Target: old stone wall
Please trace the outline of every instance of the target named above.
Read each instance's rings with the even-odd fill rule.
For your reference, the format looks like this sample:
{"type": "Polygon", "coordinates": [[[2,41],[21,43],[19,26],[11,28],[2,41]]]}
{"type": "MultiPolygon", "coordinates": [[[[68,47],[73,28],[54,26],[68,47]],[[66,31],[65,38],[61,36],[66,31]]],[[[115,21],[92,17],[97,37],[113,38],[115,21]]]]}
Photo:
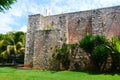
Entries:
{"type": "Polygon", "coordinates": [[[25,55],[24,66],[28,67],[26,66],[28,66],[32,67],[33,61],[34,47],[34,42],[35,38],[34,34],[35,36],[35,32],[38,26],[39,28],[41,25],[40,21],[41,23],[40,17],[41,19],[41,15],[37,14],[39,15],[35,15],[29,16],[28,21],[27,31],[27,35],[26,39],[27,37],[26,42],[26,46],[25,55]]]}
{"type": "Polygon", "coordinates": [[[92,12],[93,11],[83,11],[85,12],[72,13],[68,15],[67,14],[68,26],[68,39],[67,37],[68,43],[73,44],[71,43],[76,43],[87,33],[92,33],[91,17],[92,12]]]}
{"type": "Polygon", "coordinates": [[[70,62],[69,69],[72,70],[89,70],[91,68],[92,64],[90,59],[90,55],[87,53],[82,49],[78,46],[75,46],[77,47],[73,50],[70,50],[69,56],[70,60],[70,62]]]}
{"type": "MultiPolygon", "coordinates": [[[[56,15],[48,16],[43,16],[39,14],[29,16],[28,22],[27,37],[26,46],[25,61],[25,65],[30,65],[34,67],[32,68],[43,69],[48,69],[50,68],[49,64],[50,65],[49,59],[51,58],[52,53],[55,53],[55,51],[54,51],[56,47],[61,47],[63,43],[74,44],[72,43],[77,43],[85,34],[90,33],[94,35],[101,34],[103,34],[109,38],[110,37],[115,36],[120,37],[120,6],[115,6],[117,7],[113,7],[100,9],[85,11],[70,13],[56,15]]],[[[76,60],[80,63],[87,63],[89,59],[86,60],[86,53],[83,52],[83,55],[81,55],[82,54],[82,50],[78,51],[78,55],[80,54],[80,56],[78,59],[73,59],[73,62],[76,60]],[[82,60],[79,58],[83,57],[83,59],[82,60]]],[[[82,70],[85,66],[85,69],[87,65],[82,67],[82,70]]],[[[71,63],[71,64],[75,64],[73,63],[71,63]]],[[[81,64],[83,65],[85,64],[81,64]]]]}
{"type": "Polygon", "coordinates": [[[120,34],[120,30],[119,32],[120,28],[120,23],[119,25],[120,21],[120,7],[119,6],[117,7],[109,8],[101,9],[93,10],[92,15],[92,32],[94,35],[99,34],[103,34],[108,37],[117,36],[117,38],[120,34]]]}
{"type": "Polygon", "coordinates": [[[39,69],[46,70],[51,69],[50,61],[51,61],[52,54],[55,52],[56,48],[60,46],[59,43],[59,32],[56,30],[46,30],[42,31],[44,30],[40,31],[42,30],[38,31],[40,30],[36,31],[35,36],[35,41],[34,46],[35,44],[34,51],[35,56],[34,54],[33,56],[33,68],[35,69],[39,69]]]}

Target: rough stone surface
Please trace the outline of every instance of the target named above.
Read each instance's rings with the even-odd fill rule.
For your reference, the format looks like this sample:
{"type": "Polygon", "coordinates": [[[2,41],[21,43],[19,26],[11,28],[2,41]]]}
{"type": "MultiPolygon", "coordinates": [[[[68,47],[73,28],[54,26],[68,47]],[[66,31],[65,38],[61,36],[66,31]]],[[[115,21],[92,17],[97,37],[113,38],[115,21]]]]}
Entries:
{"type": "Polygon", "coordinates": [[[86,70],[90,69],[90,68],[92,64],[91,65],[90,55],[83,50],[79,47],[77,46],[74,50],[70,50],[70,65],[69,69],[72,70],[86,70]]]}
{"type": "MultiPolygon", "coordinates": [[[[51,55],[52,53],[56,52],[54,51],[56,47],[61,47],[63,43],[69,43],[67,44],[77,43],[85,34],[90,33],[94,35],[101,34],[103,34],[109,38],[113,36],[115,36],[120,37],[120,6],[115,6],[117,7],[113,7],[100,9],[85,11],[70,13],[62,14],[58,15],[46,16],[39,15],[41,14],[33,15],[29,16],[28,23],[26,47],[25,60],[25,64],[29,64],[30,65],[34,67],[32,68],[45,69],[50,69],[50,61],[51,55]],[[53,49],[53,52],[52,51],[53,49]]],[[[87,58],[86,53],[82,52],[82,50],[78,50],[77,55],[81,54],[80,55],[80,56],[76,56],[76,58],[72,61],[75,62],[77,59],[78,61],[77,65],[79,63],[82,64],[82,65],[80,69],[85,69],[87,65],[85,65],[81,63],[83,63],[87,64],[88,61],[89,63],[89,59],[85,60],[84,56],[85,57],[87,58]],[[81,60],[80,58],[81,57],[81,60]]],[[[73,63],[71,63],[71,64],[75,64],[73,63]]]]}
{"type": "Polygon", "coordinates": [[[34,55],[33,58],[33,68],[35,69],[39,69],[46,70],[47,68],[47,70],[51,68],[50,62],[52,55],[52,53],[56,52],[55,51],[55,49],[58,45],[59,47],[59,35],[58,37],[59,33],[57,30],[47,30],[41,31],[42,30],[38,31],[35,33],[35,41],[34,46],[35,44],[34,50],[34,54],[36,54],[38,55],[34,55]]]}
{"type": "Polygon", "coordinates": [[[92,29],[91,20],[91,11],[87,11],[85,12],[73,13],[69,15],[67,15],[68,19],[67,17],[68,23],[68,40],[67,38],[69,44],[70,42],[71,44],[74,43],[76,43],[87,33],[91,33],[92,32],[91,27],[92,29]]]}
{"type": "Polygon", "coordinates": [[[35,35],[34,37],[36,29],[38,26],[39,28],[41,24],[40,23],[41,20],[40,19],[41,16],[39,14],[37,15],[29,16],[27,30],[27,36],[26,45],[25,56],[25,60],[24,61],[25,65],[27,65],[31,67],[32,67],[33,63],[33,59],[34,49],[34,43],[35,37],[34,39],[35,35]]]}

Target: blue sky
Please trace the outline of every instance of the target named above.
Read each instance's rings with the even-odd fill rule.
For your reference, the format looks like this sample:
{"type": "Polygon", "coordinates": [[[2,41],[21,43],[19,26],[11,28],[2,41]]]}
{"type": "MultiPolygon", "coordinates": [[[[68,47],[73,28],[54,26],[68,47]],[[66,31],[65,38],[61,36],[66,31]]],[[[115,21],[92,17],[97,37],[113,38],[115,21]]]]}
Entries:
{"type": "Polygon", "coordinates": [[[0,13],[0,33],[5,33],[9,31],[19,30],[20,31],[24,31],[26,32],[27,23],[28,15],[39,14],[39,13],[43,15],[45,15],[45,10],[48,9],[50,10],[52,15],[63,13],[73,12],[80,11],[95,9],[99,8],[115,6],[120,6],[120,0],[19,0],[14,4],[13,4],[11,9],[6,11],[5,13],[0,13]]]}

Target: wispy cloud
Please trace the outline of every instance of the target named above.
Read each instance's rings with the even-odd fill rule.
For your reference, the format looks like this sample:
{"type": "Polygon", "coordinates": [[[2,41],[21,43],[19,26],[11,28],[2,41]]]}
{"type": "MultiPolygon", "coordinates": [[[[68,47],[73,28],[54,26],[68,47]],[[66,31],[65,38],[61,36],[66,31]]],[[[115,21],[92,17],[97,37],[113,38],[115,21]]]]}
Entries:
{"type": "Polygon", "coordinates": [[[5,14],[1,13],[0,16],[0,33],[4,33],[12,30],[12,29],[11,25],[14,24],[16,24],[14,19],[13,19],[11,15],[7,14],[5,14]]]}
{"type": "Polygon", "coordinates": [[[25,28],[27,24],[27,21],[25,21],[25,17],[26,19],[28,15],[41,13],[41,14],[45,15],[45,9],[48,8],[51,10],[53,15],[56,14],[72,12],[87,10],[92,9],[100,8],[104,7],[115,6],[120,5],[120,0],[65,0],[67,1],[63,0],[18,0],[18,2],[13,5],[12,4],[12,9],[11,9],[4,14],[2,13],[0,13],[0,33],[4,33],[8,31],[15,30],[15,29],[20,30],[20,29],[24,31],[27,28],[25,28]]]}

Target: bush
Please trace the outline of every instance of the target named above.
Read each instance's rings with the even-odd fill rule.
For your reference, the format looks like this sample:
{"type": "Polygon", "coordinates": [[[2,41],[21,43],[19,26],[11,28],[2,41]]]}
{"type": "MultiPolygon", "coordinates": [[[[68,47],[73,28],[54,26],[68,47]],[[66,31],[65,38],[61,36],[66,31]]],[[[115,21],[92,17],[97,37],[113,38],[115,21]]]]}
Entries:
{"type": "MultiPolygon", "coordinates": [[[[66,44],[64,43],[61,48],[57,48],[56,50],[57,54],[55,57],[55,53],[53,56],[55,60],[56,59],[60,64],[60,70],[68,70],[69,69],[71,65],[70,66],[71,60],[71,56],[72,54],[72,57],[75,50],[77,46],[78,48],[78,44],[66,44]],[[62,63],[62,67],[61,65],[62,63]]],[[[76,52],[74,55],[77,54],[76,52]]]]}
{"type": "Polygon", "coordinates": [[[75,51],[77,47],[79,47],[86,51],[90,56],[90,58],[94,66],[93,65],[95,72],[96,70],[98,71],[102,71],[106,70],[106,71],[111,68],[112,73],[114,71],[120,71],[120,42],[118,38],[115,37],[114,36],[110,42],[106,37],[102,35],[98,35],[94,36],[90,34],[87,34],[84,38],[80,40],[78,44],[66,44],[64,43],[61,48],[58,48],[56,49],[57,53],[56,58],[55,56],[56,60],[57,60],[61,63],[63,68],[67,70],[67,68],[68,70],[70,65],[70,61],[69,57],[70,59],[69,55],[70,57],[70,52],[73,53],[75,52],[73,51],[75,51]],[[108,69],[107,66],[108,68],[107,64],[107,61],[110,56],[111,58],[111,63],[110,61],[111,67],[110,65],[108,69]]]}
{"type": "Polygon", "coordinates": [[[93,51],[91,55],[93,61],[96,66],[97,69],[101,71],[103,71],[105,67],[106,66],[101,66],[104,65],[102,64],[107,65],[105,64],[110,53],[109,49],[105,46],[104,45],[100,45],[96,47],[93,51]]]}
{"type": "Polygon", "coordinates": [[[108,40],[107,38],[106,40],[106,37],[102,35],[98,35],[94,36],[95,41],[94,39],[95,43],[95,46],[98,46],[102,44],[105,45],[109,43],[108,40]]]}
{"type": "Polygon", "coordinates": [[[70,60],[69,59],[69,45],[68,45],[64,43],[61,48],[58,48],[56,49],[57,53],[56,60],[59,60],[60,64],[62,64],[62,68],[66,69],[65,70],[69,69],[70,60]]]}
{"type": "Polygon", "coordinates": [[[111,71],[120,71],[120,42],[118,38],[117,37],[113,37],[112,39],[107,46],[108,48],[111,52],[110,57],[111,55],[112,61],[111,71]]]}
{"type": "Polygon", "coordinates": [[[90,53],[91,59],[95,66],[95,70],[99,70],[100,72],[103,63],[107,60],[108,56],[110,53],[109,49],[106,47],[106,44],[108,44],[108,40],[104,37],[106,36],[100,35],[98,35],[94,36],[90,34],[88,34],[81,40],[80,40],[79,44],[81,48],[85,50],[86,52],[90,53]]]}
{"type": "Polygon", "coordinates": [[[79,46],[85,50],[86,52],[91,53],[92,53],[92,52],[94,48],[95,43],[95,39],[93,35],[89,34],[88,34],[86,35],[85,36],[85,37],[79,41],[79,46]]]}

